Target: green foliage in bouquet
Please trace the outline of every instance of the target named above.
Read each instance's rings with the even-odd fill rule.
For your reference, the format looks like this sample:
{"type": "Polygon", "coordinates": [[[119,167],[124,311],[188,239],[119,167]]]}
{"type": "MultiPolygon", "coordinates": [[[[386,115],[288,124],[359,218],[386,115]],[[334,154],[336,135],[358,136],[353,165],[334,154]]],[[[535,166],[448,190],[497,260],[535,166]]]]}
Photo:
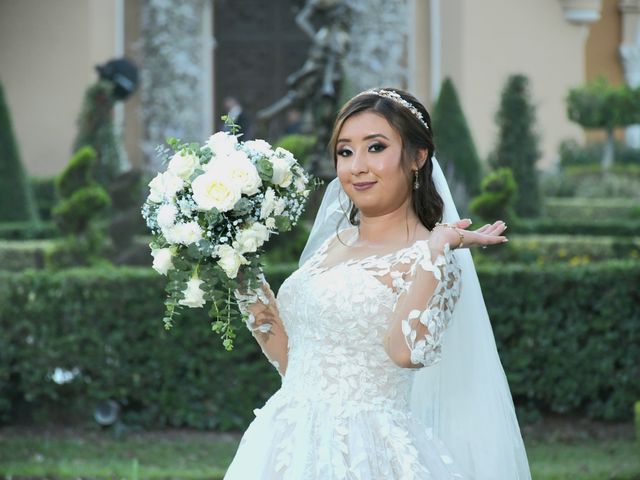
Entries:
{"type": "Polygon", "coordinates": [[[522,217],[528,218],[540,216],[541,204],[536,163],[540,156],[539,138],[535,130],[535,109],[532,103],[528,77],[521,75],[511,75],[508,80],[502,92],[500,106],[496,116],[499,133],[498,143],[489,160],[490,165],[494,168],[509,167],[518,186],[514,206],[515,212],[522,217]]]}
{"type": "Polygon", "coordinates": [[[501,219],[505,221],[513,221],[517,219],[516,215],[513,209],[514,198],[517,192],[518,187],[510,168],[500,168],[485,176],[481,183],[481,193],[471,201],[469,207],[472,212],[480,217],[483,221],[492,222],[496,219],[501,219]]]}
{"type": "Polygon", "coordinates": [[[437,157],[444,171],[458,183],[463,183],[467,196],[473,196],[479,193],[481,173],[481,166],[477,151],[454,85],[449,77],[443,83],[439,96],[433,111],[433,125],[437,141],[437,157]]]}
{"type": "Polygon", "coordinates": [[[106,191],[93,180],[92,170],[96,157],[93,148],[86,146],[77,151],[71,159],[69,164],[56,180],[56,191],[60,200],[51,211],[53,220],[64,237],[60,243],[46,254],[46,265],[51,268],[60,268],[78,265],[93,265],[105,262],[101,254],[104,246],[104,228],[98,223],[98,218],[110,204],[110,198],[106,191]]]}
{"type": "Polygon", "coordinates": [[[5,100],[3,87],[0,83],[0,222],[36,222],[38,218],[34,197],[20,159],[7,104],[5,100]]]}
{"type": "Polygon", "coordinates": [[[174,317],[179,316],[181,307],[200,308],[209,305],[207,312],[212,321],[212,330],[220,335],[224,349],[232,350],[237,321],[241,319],[251,328],[253,318],[247,307],[257,301],[263,281],[261,255],[270,235],[291,231],[303,213],[305,202],[311,190],[317,187],[319,180],[306,173],[291,152],[282,148],[274,149],[264,140],[238,141],[237,128],[227,117],[223,117],[230,132],[216,132],[205,144],[183,143],[176,139],[168,139],[169,148],[160,146],[157,151],[168,165],[166,171],[160,173],[149,183],[150,193],[142,209],[142,215],[153,235],[151,246],[154,269],[167,277],[164,323],[166,329],[172,328],[174,317]]]}

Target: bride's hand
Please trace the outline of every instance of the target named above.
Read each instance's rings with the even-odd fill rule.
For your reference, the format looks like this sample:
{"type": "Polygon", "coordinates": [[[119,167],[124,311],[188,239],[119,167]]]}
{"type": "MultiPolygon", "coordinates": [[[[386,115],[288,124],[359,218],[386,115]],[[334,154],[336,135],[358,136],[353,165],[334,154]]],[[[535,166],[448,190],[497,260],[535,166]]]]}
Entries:
{"type": "Polygon", "coordinates": [[[433,239],[431,243],[443,248],[445,243],[449,243],[452,248],[468,248],[474,246],[481,246],[484,248],[489,245],[494,245],[509,241],[502,233],[506,230],[507,226],[501,219],[491,224],[487,224],[476,230],[472,231],[466,230],[471,224],[471,219],[463,219],[449,225],[440,225],[433,229],[432,234],[433,239]],[[460,247],[461,240],[460,233],[463,235],[462,247],[460,247]]]}

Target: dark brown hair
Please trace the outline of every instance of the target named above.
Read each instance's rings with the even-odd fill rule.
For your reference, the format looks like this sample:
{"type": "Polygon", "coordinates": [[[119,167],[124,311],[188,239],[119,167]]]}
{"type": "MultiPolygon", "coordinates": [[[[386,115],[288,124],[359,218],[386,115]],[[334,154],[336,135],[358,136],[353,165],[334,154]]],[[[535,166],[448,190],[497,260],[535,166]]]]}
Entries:
{"type": "MultiPolygon", "coordinates": [[[[434,145],[430,116],[425,107],[412,95],[402,90],[394,88],[381,89],[395,92],[412,105],[421,113],[424,120],[429,128],[425,127],[415,115],[406,107],[393,100],[374,93],[366,93],[355,96],[344,105],[339,112],[335,121],[329,145],[329,151],[333,155],[334,165],[337,171],[337,140],[344,123],[352,115],[366,111],[374,112],[384,117],[400,136],[402,140],[402,161],[407,167],[414,158],[419,165],[418,153],[419,149],[428,149],[427,159],[418,171],[419,188],[415,190],[410,187],[412,197],[411,204],[420,221],[427,229],[432,230],[437,222],[442,220],[444,205],[443,201],[438,193],[432,178],[434,145]]],[[[348,219],[351,225],[359,225],[358,209],[349,198],[350,205],[348,219]]],[[[413,181],[412,177],[407,181],[413,181]]]]}

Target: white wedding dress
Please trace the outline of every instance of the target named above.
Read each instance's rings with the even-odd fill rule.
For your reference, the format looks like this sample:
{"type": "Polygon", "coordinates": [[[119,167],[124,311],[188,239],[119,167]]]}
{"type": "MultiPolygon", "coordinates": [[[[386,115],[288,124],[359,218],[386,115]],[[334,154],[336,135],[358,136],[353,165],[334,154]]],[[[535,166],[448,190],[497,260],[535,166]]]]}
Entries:
{"type": "MultiPolygon", "coordinates": [[[[244,434],[234,458],[224,478],[228,480],[411,480],[470,479],[446,448],[420,420],[412,416],[409,404],[412,377],[419,369],[399,367],[391,361],[383,345],[384,334],[393,322],[402,322],[402,333],[414,364],[418,362],[426,368],[439,361],[441,342],[462,287],[460,268],[448,244],[440,254],[431,253],[429,240],[419,240],[407,247],[383,254],[366,254],[336,262],[331,253],[339,240],[333,235],[324,242],[314,255],[284,281],[277,295],[277,306],[288,336],[288,362],[281,386],[260,409],[253,410],[256,416],[244,434]]],[[[357,228],[340,232],[340,239],[344,240],[357,233],[357,228]]]]}

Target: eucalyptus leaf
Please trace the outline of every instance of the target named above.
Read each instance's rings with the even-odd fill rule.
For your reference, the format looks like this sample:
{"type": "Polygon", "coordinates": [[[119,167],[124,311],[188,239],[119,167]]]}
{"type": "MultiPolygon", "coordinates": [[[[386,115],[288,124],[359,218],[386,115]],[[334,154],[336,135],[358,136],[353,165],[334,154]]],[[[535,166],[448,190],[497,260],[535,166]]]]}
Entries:
{"type": "Polygon", "coordinates": [[[256,167],[258,171],[260,178],[264,181],[271,181],[273,177],[273,166],[270,161],[265,158],[260,158],[256,163],[256,167]]]}

